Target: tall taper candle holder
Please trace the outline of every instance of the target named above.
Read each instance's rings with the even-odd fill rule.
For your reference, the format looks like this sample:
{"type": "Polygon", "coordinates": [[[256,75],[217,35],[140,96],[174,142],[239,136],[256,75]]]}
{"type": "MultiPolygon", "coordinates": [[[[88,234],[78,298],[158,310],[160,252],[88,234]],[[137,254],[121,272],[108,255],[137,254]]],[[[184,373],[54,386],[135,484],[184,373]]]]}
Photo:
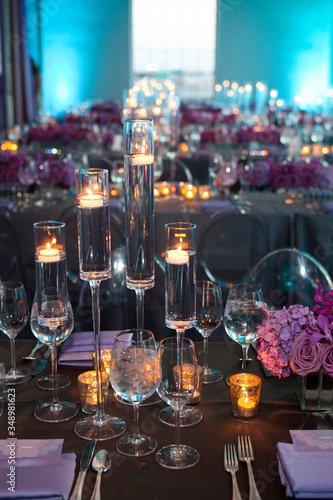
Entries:
{"type": "MultiPolygon", "coordinates": [[[[165,225],[167,243],[165,257],[165,323],[167,327],[176,330],[178,343],[180,345],[186,330],[195,326],[196,320],[196,243],[195,239],[196,229],[196,225],[191,223],[183,222],[171,223],[165,225]]],[[[182,427],[194,425],[202,420],[202,413],[199,409],[188,407],[180,411],[180,424],[182,427]]],[[[159,418],[164,424],[173,425],[175,421],[174,412],[170,407],[160,411],[159,418]]]]}
{"type": "Polygon", "coordinates": [[[109,199],[108,171],[100,169],[87,169],[76,172],[76,186],[78,214],[78,239],[80,274],[81,279],[89,282],[92,295],[92,310],[95,339],[95,354],[97,389],[97,410],[95,415],[85,418],[77,423],[74,428],[76,434],[85,439],[107,440],[118,436],[124,432],[126,428],[125,422],[119,418],[108,416],[105,411],[103,403],[101,357],[100,320],[100,282],[111,277],[111,245],[109,199]]]}
{"type": "Polygon", "coordinates": [[[153,208],[154,198],[154,122],[150,120],[126,120],[124,126],[125,187],[125,230],[126,252],[126,287],[136,291],[136,310],[137,328],[144,328],[144,294],[146,290],[154,287],[155,281],[154,222],[154,212],[153,208]]]}
{"type": "Polygon", "coordinates": [[[46,422],[63,422],[77,415],[78,409],[75,403],[59,401],[58,392],[57,365],[57,357],[56,353],[57,339],[61,331],[69,321],[67,285],[65,237],[65,223],[54,221],[43,221],[34,224],[35,252],[36,287],[36,311],[37,323],[40,327],[39,332],[39,338],[49,344],[51,339],[51,349],[53,388],[53,398],[52,402],[43,403],[35,408],[34,414],[37,419],[46,422]]]}

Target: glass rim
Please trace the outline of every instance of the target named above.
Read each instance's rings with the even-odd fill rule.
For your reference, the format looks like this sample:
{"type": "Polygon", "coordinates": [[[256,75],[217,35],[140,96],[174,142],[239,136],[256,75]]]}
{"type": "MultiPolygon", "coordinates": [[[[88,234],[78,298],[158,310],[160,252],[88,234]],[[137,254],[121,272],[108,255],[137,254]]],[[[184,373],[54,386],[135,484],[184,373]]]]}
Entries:
{"type": "Polygon", "coordinates": [[[116,339],[120,342],[125,342],[128,344],[130,342],[141,342],[138,340],[134,340],[122,339],[121,336],[135,333],[136,334],[140,333],[140,332],[144,333],[148,333],[150,335],[146,338],[141,341],[144,342],[148,340],[152,339],[156,340],[154,334],[150,330],[142,328],[132,328],[130,329],[121,330],[116,334],[114,342],[115,344],[116,339]]]}
{"type": "Polygon", "coordinates": [[[170,222],[172,223],[167,223],[165,224],[165,228],[184,229],[194,229],[197,227],[196,224],[188,222],[170,222]]]}
{"type": "Polygon", "coordinates": [[[186,344],[184,347],[178,345],[179,343],[178,339],[175,337],[166,337],[160,341],[160,348],[162,347],[170,349],[181,349],[185,348],[192,347],[195,349],[195,345],[191,338],[186,337],[182,337],[180,341],[181,343],[185,341],[186,341],[187,346],[186,344]]]}
{"type": "Polygon", "coordinates": [[[33,226],[35,228],[44,228],[42,229],[51,228],[61,228],[66,226],[66,223],[61,221],[47,220],[43,221],[39,221],[34,223],[33,226]]]}
{"type": "Polygon", "coordinates": [[[124,123],[139,123],[137,122],[144,123],[154,123],[154,120],[152,119],[147,119],[141,118],[143,119],[130,119],[124,120],[124,123]]]}
{"type": "Polygon", "coordinates": [[[107,169],[95,168],[82,168],[84,169],[79,169],[76,173],[77,177],[78,176],[81,174],[93,174],[104,173],[108,175],[108,171],[107,169]]]}

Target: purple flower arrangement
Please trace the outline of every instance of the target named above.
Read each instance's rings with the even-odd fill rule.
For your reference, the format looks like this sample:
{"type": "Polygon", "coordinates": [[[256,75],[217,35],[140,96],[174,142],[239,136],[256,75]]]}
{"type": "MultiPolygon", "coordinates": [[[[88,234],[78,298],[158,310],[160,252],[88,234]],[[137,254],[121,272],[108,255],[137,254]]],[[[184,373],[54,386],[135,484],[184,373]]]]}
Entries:
{"type": "Polygon", "coordinates": [[[0,155],[0,183],[7,184],[19,184],[27,186],[32,191],[39,188],[48,187],[55,187],[68,188],[74,186],[75,182],[75,166],[66,159],[62,159],[49,155],[44,155],[38,154],[32,159],[25,153],[12,155],[6,151],[0,155]]]}
{"type": "Polygon", "coordinates": [[[108,147],[112,144],[114,136],[113,132],[107,129],[96,128],[91,125],[83,123],[67,122],[63,123],[55,122],[51,122],[40,126],[31,126],[26,135],[23,139],[25,143],[34,142],[46,142],[50,143],[55,142],[60,142],[66,145],[79,142],[86,142],[100,145],[104,147],[108,147]]]}
{"type": "Polygon", "coordinates": [[[271,373],[280,378],[289,376],[293,373],[303,376],[315,373],[321,370],[329,376],[333,377],[333,289],[322,296],[322,287],[320,284],[314,298],[316,304],[311,310],[301,305],[292,305],[276,311],[270,311],[260,327],[258,327],[259,337],[256,343],[256,348],[258,352],[258,358],[271,373]]]}
{"type": "Polygon", "coordinates": [[[243,125],[236,128],[224,125],[220,127],[205,129],[201,134],[200,143],[202,147],[208,143],[213,143],[218,145],[227,144],[234,146],[245,144],[252,142],[257,142],[263,144],[282,145],[280,140],[281,132],[278,128],[273,125],[270,125],[263,127],[257,125],[244,127],[243,125]]]}
{"type": "Polygon", "coordinates": [[[302,160],[290,160],[278,161],[271,157],[269,159],[244,164],[244,161],[239,160],[237,164],[237,168],[230,169],[228,166],[229,162],[221,166],[216,178],[216,186],[223,189],[237,183],[244,184],[250,187],[259,188],[268,187],[275,191],[279,189],[286,188],[294,189],[301,188],[305,189],[316,188],[329,190],[333,189],[333,165],[325,164],[321,162],[319,158],[312,158],[309,162],[302,160]]]}

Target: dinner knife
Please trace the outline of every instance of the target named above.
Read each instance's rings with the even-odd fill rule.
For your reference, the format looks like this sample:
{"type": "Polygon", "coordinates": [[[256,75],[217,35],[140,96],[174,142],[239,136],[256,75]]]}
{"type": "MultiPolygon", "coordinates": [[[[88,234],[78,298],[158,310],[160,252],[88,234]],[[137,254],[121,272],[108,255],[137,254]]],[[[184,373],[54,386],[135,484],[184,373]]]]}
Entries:
{"type": "Polygon", "coordinates": [[[76,484],[71,496],[69,500],[81,500],[83,487],[86,474],[91,462],[95,449],[97,441],[96,440],[92,440],[88,442],[83,450],[80,463],[80,469],[76,484]]]}
{"type": "Polygon", "coordinates": [[[32,373],[32,376],[34,376],[38,374],[43,370],[47,363],[49,357],[51,353],[51,347],[48,348],[48,349],[41,360],[40,360],[38,364],[32,373]]]}

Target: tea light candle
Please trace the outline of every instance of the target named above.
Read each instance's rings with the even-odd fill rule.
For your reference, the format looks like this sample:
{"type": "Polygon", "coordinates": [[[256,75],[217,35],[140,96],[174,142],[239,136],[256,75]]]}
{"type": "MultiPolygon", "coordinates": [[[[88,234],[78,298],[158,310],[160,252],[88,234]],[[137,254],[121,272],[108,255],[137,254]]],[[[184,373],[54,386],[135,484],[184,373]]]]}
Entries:
{"type": "Polygon", "coordinates": [[[189,261],[189,253],[183,250],[181,246],[174,250],[168,250],[166,253],[165,259],[169,264],[180,265],[187,264],[189,261]]]}
{"type": "Polygon", "coordinates": [[[235,416],[242,417],[252,417],[257,415],[260,397],[261,381],[260,377],[247,373],[243,373],[230,376],[230,390],[232,407],[232,411],[235,416]]]}
{"type": "Polygon", "coordinates": [[[154,156],[149,154],[134,154],[132,158],[131,163],[136,166],[149,165],[153,163],[154,161],[154,156]]]}
{"type": "Polygon", "coordinates": [[[79,203],[80,207],[93,209],[91,208],[98,208],[103,207],[103,196],[102,194],[98,192],[98,187],[97,184],[94,188],[94,192],[92,192],[92,190],[88,188],[86,192],[86,194],[81,194],[78,199],[79,199],[79,203]]]}
{"type": "MultiPolygon", "coordinates": [[[[94,413],[97,409],[97,390],[96,371],[89,371],[80,374],[78,378],[78,382],[82,411],[89,414],[94,413]]],[[[107,373],[102,371],[101,373],[102,379],[102,395],[103,403],[105,403],[108,394],[109,386],[109,377],[107,373]]]]}
{"type": "Polygon", "coordinates": [[[45,246],[41,246],[37,248],[37,258],[39,262],[47,263],[51,263],[58,262],[61,260],[61,251],[63,251],[63,247],[59,246],[61,245],[51,247],[53,246],[50,245],[55,245],[56,241],[57,240],[53,239],[50,244],[48,241],[45,246]]]}
{"type": "Polygon", "coordinates": [[[199,186],[199,195],[201,199],[209,199],[211,196],[211,186],[206,185],[203,185],[199,186]]]}

